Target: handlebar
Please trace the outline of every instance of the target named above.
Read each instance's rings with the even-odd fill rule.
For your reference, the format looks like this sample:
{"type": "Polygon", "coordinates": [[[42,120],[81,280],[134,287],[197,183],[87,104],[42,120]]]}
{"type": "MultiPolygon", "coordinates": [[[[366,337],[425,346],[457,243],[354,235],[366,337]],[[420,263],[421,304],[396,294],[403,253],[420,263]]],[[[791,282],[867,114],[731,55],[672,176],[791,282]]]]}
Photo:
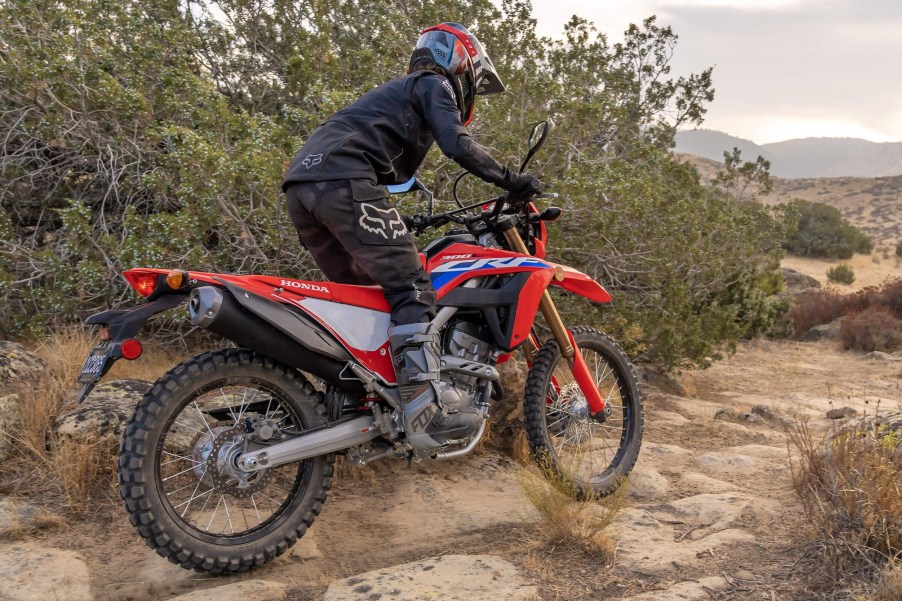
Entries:
{"type": "Polygon", "coordinates": [[[418,235],[431,228],[436,228],[452,222],[464,225],[469,229],[475,224],[481,221],[490,226],[497,221],[507,207],[513,207],[516,213],[522,211],[531,200],[559,198],[557,193],[542,193],[523,198],[517,198],[508,193],[499,197],[450,211],[431,215],[423,213],[415,214],[409,218],[408,227],[418,235]],[[481,209],[488,204],[493,204],[492,209],[482,210],[478,213],[466,214],[473,209],[481,209]]]}

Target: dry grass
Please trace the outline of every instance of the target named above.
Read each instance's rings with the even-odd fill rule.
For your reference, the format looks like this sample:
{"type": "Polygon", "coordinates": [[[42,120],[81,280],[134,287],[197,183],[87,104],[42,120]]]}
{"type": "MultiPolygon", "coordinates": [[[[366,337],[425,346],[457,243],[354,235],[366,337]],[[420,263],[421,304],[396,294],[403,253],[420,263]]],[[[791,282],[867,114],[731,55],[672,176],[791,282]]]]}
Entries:
{"type": "MultiPolygon", "coordinates": [[[[788,427],[788,434],[796,455],[793,459],[793,481],[811,527],[815,546],[821,554],[827,567],[821,575],[825,580],[819,584],[829,589],[842,588],[848,582],[873,582],[885,567],[902,558],[902,433],[887,426],[873,416],[866,416],[848,428],[831,432],[827,437],[815,437],[806,419],[797,420],[788,427]]],[[[891,574],[889,582],[899,577],[891,574]]]]}
{"type": "Polygon", "coordinates": [[[902,562],[891,562],[882,570],[876,583],[869,583],[861,586],[862,591],[853,593],[855,601],[902,601],[902,562]]]}
{"type": "MultiPolygon", "coordinates": [[[[97,500],[113,499],[118,441],[111,437],[70,439],[57,435],[54,430],[55,421],[63,405],[79,387],[75,380],[89,351],[97,341],[96,332],[80,327],[72,327],[53,332],[31,350],[46,363],[46,369],[34,375],[29,381],[17,383],[13,390],[18,396],[16,408],[20,425],[14,441],[16,449],[14,459],[4,467],[13,466],[12,473],[2,475],[2,486],[25,494],[38,495],[46,503],[77,514],[89,511],[97,500]]],[[[104,381],[127,378],[155,380],[177,362],[180,357],[168,350],[148,345],[142,357],[133,362],[123,360],[117,361],[104,381]]]]}
{"type": "Polygon", "coordinates": [[[625,486],[621,486],[615,493],[603,499],[592,498],[578,499],[578,492],[572,484],[558,476],[552,470],[530,467],[522,469],[517,475],[517,481],[527,498],[542,518],[542,530],[548,545],[552,546],[577,545],[586,554],[608,566],[613,565],[616,549],[607,532],[625,506],[625,486]]]}
{"type": "Polygon", "coordinates": [[[902,348],[902,320],[895,316],[892,310],[886,306],[881,305],[870,307],[859,313],[847,316],[840,323],[840,336],[845,348],[861,350],[867,352],[875,351],[892,352],[902,348]]]}

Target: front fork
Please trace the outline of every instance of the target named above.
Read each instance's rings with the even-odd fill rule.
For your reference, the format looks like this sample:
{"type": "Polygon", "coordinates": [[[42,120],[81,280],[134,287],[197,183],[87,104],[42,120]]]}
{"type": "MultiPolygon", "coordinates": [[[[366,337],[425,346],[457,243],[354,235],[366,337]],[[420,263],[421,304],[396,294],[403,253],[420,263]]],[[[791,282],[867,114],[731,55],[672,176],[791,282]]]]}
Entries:
{"type": "MultiPolygon", "coordinates": [[[[592,415],[603,420],[607,414],[605,402],[598,390],[594,377],[590,373],[587,365],[574,340],[572,335],[566,328],[547,288],[543,293],[539,305],[540,309],[558,344],[562,355],[569,363],[574,377],[585,397],[592,415]]],[[[525,255],[530,255],[528,248],[515,227],[511,227],[503,232],[510,249],[525,255]]],[[[538,349],[537,342],[531,335],[525,343],[525,351],[527,358],[530,362],[538,349]]]]}

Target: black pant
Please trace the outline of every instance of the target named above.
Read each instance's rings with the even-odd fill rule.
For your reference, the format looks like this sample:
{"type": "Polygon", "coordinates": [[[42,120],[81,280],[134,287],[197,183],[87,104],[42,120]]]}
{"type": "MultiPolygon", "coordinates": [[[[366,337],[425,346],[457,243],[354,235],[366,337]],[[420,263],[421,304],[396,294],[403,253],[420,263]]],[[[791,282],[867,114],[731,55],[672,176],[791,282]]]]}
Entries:
{"type": "Polygon", "coordinates": [[[431,321],[435,315],[435,294],[428,276],[422,266],[413,238],[404,225],[398,212],[385,198],[361,201],[354,198],[351,180],[294,183],[286,191],[288,210],[301,242],[308,250],[328,280],[338,283],[362,285],[381,285],[391,309],[392,320],[396,325],[431,321]]]}

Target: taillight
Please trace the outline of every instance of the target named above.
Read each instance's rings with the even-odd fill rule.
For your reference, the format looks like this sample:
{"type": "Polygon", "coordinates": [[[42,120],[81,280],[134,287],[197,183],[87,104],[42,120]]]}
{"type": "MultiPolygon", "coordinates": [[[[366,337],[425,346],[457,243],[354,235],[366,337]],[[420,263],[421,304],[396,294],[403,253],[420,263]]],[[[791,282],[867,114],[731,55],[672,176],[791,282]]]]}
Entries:
{"type": "Polygon", "coordinates": [[[157,284],[158,274],[151,272],[145,272],[132,270],[122,273],[132,288],[140,295],[146,297],[150,296],[154,290],[157,284]]]}
{"type": "Polygon", "coordinates": [[[143,345],[137,339],[127,339],[120,344],[120,351],[123,357],[128,360],[135,360],[143,353],[143,345]]]}

